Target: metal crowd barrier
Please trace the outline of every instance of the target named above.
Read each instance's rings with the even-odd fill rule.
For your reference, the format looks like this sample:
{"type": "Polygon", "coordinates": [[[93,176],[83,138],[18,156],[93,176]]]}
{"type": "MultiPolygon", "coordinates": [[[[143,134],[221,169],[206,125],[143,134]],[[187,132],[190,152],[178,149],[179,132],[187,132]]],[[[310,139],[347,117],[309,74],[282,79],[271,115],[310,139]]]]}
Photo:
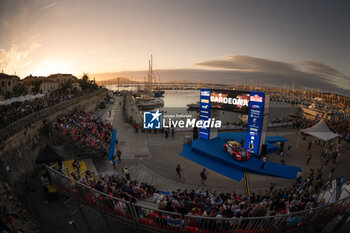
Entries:
{"type": "Polygon", "coordinates": [[[229,233],[233,232],[242,233],[262,233],[285,232],[334,232],[335,227],[339,227],[339,223],[345,221],[349,214],[350,201],[350,197],[345,198],[334,203],[330,203],[323,207],[319,207],[289,214],[281,215],[258,217],[225,218],[190,215],[183,215],[179,213],[165,211],[157,209],[146,207],[128,202],[98,191],[63,174],[51,167],[47,167],[51,175],[52,182],[57,186],[58,190],[66,194],[91,207],[97,208],[120,222],[137,228],[137,232],[172,232],[195,233],[229,233]]]}

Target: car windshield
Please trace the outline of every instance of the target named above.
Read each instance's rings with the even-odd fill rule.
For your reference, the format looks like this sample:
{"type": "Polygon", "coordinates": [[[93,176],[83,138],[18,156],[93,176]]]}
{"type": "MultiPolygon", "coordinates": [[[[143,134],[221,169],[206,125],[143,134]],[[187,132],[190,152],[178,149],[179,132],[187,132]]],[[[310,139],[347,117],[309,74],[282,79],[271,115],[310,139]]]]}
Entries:
{"type": "Polygon", "coordinates": [[[244,148],[240,146],[236,146],[236,152],[243,156],[246,155],[245,152],[244,148]]]}

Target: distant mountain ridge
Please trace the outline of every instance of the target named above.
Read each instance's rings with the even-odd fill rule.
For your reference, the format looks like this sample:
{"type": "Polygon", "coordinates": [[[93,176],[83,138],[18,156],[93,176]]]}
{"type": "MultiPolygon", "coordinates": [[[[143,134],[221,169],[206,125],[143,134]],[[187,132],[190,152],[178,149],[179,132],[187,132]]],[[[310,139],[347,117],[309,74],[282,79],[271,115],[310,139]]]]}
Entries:
{"type": "MultiPolygon", "coordinates": [[[[308,88],[320,89],[322,91],[327,91],[334,92],[348,96],[349,96],[349,90],[337,86],[328,80],[312,74],[299,72],[298,74],[280,73],[279,74],[266,72],[246,72],[227,70],[215,70],[193,69],[164,69],[154,71],[155,77],[159,76],[162,83],[166,82],[179,83],[177,82],[205,83],[226,84],[253,85],[264,86],[283,87],[285,86],[291,88],[293,84],[294,87],[299,89],[308,88]]],[[[136,82],[143,82],[145,77],[147,77],[147,70],[142,71],[132,71],[112,72],[89,74],[90,78],[96,78],[96,81],[103,81],[105,82],[110,79],[117,84],[117,78],[120,77],[120,84],[136,82]]]]}

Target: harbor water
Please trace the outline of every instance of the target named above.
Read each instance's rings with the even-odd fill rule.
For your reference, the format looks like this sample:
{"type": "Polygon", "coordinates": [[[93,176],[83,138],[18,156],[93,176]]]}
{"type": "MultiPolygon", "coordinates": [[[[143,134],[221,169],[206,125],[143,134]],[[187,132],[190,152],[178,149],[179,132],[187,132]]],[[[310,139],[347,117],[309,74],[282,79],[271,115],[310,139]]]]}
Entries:
{"type": "MultiPolygon", "coordinates": [[[[198,117],[198,110],[189,110],[187,104],[197,103],[200,98],[200,92],[197,90],[165,90],[163,97],[161,97],[164,101],[164,106],[157,109],[163,112],[163,114],[168,115],[181,115],[190,116],[194,118],[198,117]]],[[[270,101],[269,116],[269,123],[280,119],[288,118],[289,114],[295,114],[295,110],[297,109],[297,105],[289,103],[281,102],[270,101]]],[[[236,124],[240,123],[240,119],[242,118],[242,114],[234,112],[221,111],[217,111],[217,118],[221,120],[225,124],[236,124]]],[[[118,90],[116,84],[108,87],[113,90],[118,90]]],[[[130,87],[122,90],[131,90],[130,87]]]]}

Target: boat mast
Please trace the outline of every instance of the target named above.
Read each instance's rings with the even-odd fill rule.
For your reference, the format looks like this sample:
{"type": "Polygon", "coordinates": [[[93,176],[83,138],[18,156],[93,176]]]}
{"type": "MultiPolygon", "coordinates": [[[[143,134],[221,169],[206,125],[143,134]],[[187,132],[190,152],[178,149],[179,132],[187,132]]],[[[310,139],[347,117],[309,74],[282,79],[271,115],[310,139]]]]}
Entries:
{"type": "Polygon", "coordinates": [[[147,91],[152,92],[152,86],[153,72],[152,68],[153,64],[153,55],[151,55],[151,59],[149,61],[149,65],[148,80],[147,87],[147,91]]]}
{"type": "Polygon", "coordinates": [[[118,77],[117,81],[118,79],[118,92],[120,92],[120,77],[118,77]]]}

